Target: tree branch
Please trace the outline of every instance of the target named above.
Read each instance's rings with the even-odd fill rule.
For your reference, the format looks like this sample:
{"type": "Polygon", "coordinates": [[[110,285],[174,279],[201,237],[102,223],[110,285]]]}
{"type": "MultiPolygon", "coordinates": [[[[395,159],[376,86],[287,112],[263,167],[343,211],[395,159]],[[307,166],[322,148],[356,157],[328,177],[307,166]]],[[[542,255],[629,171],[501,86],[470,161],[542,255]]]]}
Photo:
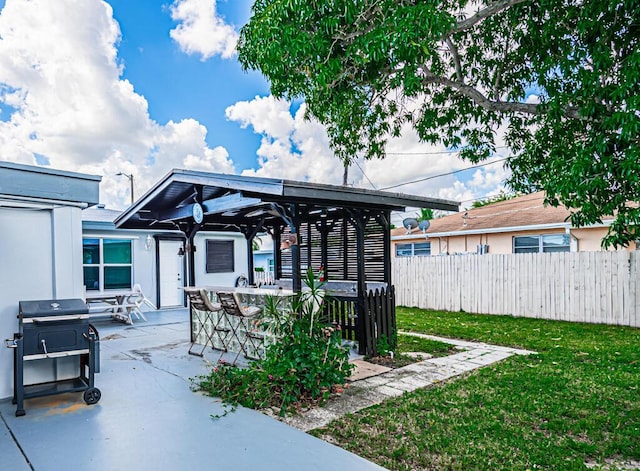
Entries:
{"type": "Polygon", "coordinates": [[[377,9],[380,14],[379,5],[381,0],[375,0],[367,9],[362,11],[358,16],[358,17],[353,23],[352,28],[355,32],[347,34],[336,35],[335,39],[342,41],[348,44],[354,39],[366,35],[378,26],[373,20],[373,18],[377,9]],[[368,25],[360,30],[360,25],[368,25]]]}
{"type": "Polygon", "coordinates": [[[502,79],[502,75],[504,71],[508,69],[507,65],[508,63],[508,57],[510,50],[510,44],[511,32],[509,31],[505,40],[503,57],[501,63],[497,66],[495,75],[493,95],[495,100],[498,100],[500,97],[500,90],[502,79]]]}
{"type": "Polygon", "coordinates": [[[500,12],[514,5],[524,2],[528,0],[502,0],[491,3],[483,9],[478,11],[476,14],[457,23],[451,31],[446,35],[448,36],[471,28],[483,20],[500,12]]]}
{"type": "MultiPolygon", "coordinates": [[[[488,111],[499,112],[514,112],[532,115],[539,115],[543,113],[540,109],[538,104],[515,102],[511,102],[498,100],[492,101],[475,88],[460,81],[451,80],[434,74],[426,69],[423,69],[425,74],[424,83],[431,84],[437,84],[454,89],[462,95],[473,100],[478,105],[488,111]]],[[[585,119],[580,116],[576,107],[567,107],[564,111],[565,117],[576,119],[585,119]]]]}
{"type": "Polygon", "coordinates": [[[457,48],[455,44],[454,44],[449,36],[446,37],[446,42],[450,51],[452,55],[456,73],[456,77],[459,82],[463,82],[463,78],[460,59],[459,53],[457,48]]]}

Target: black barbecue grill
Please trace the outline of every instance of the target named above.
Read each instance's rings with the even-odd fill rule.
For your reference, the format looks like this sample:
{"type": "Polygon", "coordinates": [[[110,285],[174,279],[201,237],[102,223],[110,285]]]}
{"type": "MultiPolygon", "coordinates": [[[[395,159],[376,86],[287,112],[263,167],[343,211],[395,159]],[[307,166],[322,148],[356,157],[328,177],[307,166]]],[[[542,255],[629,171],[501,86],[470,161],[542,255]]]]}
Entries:
{"type": "Polygon", "coordinates": [[[99,336],[97,331],[89,322],[88,306],[80,299],[21,301],[19,305],[19,332],[15,334],[11,345],[14,349],[14,391],[13,402],[17,405],[16,416],[21,416],[25,414],[23,403],[24,399],[68,392],[77,392],[84,391],[84,399],[87,404],[96,404],[101,396],[100,390],[94,387],[94,373],[99,372],[99,336]],[[24,362],[48,359],[58,359],[71,356],[79,356],[79,374],[76,378],[24,385],[24,362]]]}

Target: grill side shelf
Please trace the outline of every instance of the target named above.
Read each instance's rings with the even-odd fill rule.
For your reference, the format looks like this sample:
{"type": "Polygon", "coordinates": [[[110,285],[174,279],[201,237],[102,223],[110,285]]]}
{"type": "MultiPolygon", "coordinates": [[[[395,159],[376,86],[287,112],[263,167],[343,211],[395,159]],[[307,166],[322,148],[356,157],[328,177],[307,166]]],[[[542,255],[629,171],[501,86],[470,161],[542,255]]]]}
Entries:
{"type": "Polygon", "coordinates": [[[23,324],[33,323],[36,324],[50,322],[71,321],[89,319],[90,315],[86,314],[80,315],[71,315],[49,316],[44,316],[23,318],[22,321],[23,324]]]}
{"type": "Polygon", "coordinates": [[[61,351],[63,352],[47,353],[39,354],[25,355],[23,358],[24,361],[35,360],[50,358],[58,358],[77,355],[86,354],[90,353],[89,349],[80,349],[82,350],[61,351]]]}

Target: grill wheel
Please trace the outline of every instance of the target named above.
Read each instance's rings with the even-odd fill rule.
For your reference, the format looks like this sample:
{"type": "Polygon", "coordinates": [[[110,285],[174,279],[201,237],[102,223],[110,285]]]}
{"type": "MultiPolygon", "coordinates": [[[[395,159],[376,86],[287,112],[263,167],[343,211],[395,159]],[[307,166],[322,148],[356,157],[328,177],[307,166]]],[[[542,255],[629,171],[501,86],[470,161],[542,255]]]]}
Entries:
{"type": "Polygon", "coordinates": [[[92,405],[98,403],[101,397],[101,393],[99,389],[97,388],[89,388],[84,392],[83,397],[84,400],[87,405],[92,405]]]}

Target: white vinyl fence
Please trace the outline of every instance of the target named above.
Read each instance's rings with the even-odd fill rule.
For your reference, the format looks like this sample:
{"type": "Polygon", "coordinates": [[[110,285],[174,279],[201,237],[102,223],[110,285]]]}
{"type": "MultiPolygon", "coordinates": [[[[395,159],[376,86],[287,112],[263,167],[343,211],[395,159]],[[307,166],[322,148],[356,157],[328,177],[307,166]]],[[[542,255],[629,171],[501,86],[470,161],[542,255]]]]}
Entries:
{"type": "Polygon", "coordinates": [[[397,257],[393,259],[393,282],[395,286],[397,305],[440,310],[509,315],[559,320],[632,326],[640,327],[640,251],[590,252],[523,254],[500,254],[418,257],[397,257]]]}

